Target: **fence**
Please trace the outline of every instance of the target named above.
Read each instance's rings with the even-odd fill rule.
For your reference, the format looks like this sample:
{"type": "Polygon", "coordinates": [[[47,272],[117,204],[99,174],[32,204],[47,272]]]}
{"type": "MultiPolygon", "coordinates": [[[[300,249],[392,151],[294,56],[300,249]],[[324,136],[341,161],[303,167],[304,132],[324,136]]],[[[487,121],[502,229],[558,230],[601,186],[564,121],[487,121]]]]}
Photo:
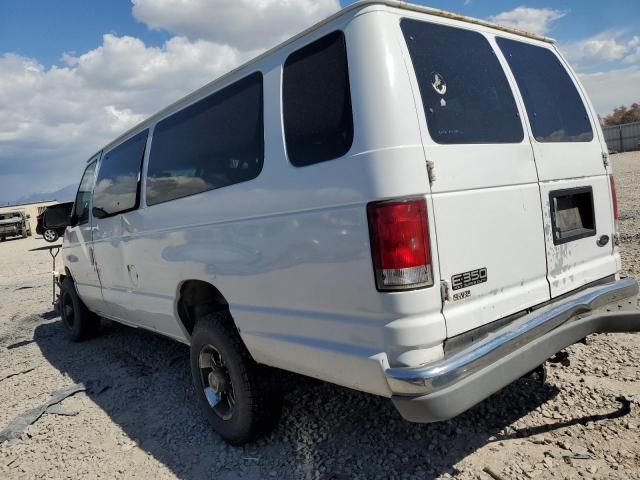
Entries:
{"type": "Polygon", "coordinates": [[[604,136],[609,150],[611,152],[622,152],[636,150],[640,150],[640,122],[636,122],[620,125],[603,127],[604,136]]]}

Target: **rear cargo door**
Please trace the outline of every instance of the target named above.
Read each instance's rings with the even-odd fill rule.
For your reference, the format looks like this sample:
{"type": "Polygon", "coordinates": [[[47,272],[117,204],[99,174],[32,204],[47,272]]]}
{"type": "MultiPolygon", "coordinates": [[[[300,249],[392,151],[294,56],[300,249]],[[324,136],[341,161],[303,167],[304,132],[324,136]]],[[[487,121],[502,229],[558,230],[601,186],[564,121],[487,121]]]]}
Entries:
{"type": "Polygon", "coordinates": [[[414,72],[420,115],[423,124],[425,156],[428,162],[433,162],[432,193],[441,280],[445,293],[443,308],[449,338],[549,299],[541,200],[533,152],[521,119],[522,113],[513,93],[514,83],[506,76],[504,59],[496,54],[497,46],[493,39],[454,22],[431,23],[416,19],[402,19],[401,29],[408,48],[409,66],[414,72]]]}
{"type": "Polygon", "coordinates": [[[509,65],[517,83],[527,114],[529,130],[539,176],[549,280],[552,298],[617,272],[617,262],[614,254],[613,239],[615,229],[609,179],[603,157],[603,145],[591,110],[581,88],[551,44],[533,44],[498,37],[497,42],[509,65]]]}

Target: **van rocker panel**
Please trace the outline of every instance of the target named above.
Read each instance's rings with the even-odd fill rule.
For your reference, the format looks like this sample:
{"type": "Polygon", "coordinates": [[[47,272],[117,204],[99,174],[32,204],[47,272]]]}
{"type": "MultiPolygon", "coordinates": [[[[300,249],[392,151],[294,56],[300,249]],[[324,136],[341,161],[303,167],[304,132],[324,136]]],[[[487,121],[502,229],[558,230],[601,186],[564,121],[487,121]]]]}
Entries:
{"type": "Polygon", "coordinates": [[[593,333],[640,332],[640,312],[636,308],[638,289],[637,280],[628,278],[590,288],[541,308],[501,328],[484,340],[476,343],[438,362],[414,368],[391,368],[386,370],[386,375],[394,395],[392,401],[403,417],[410,421],[424,423],[446,420],[462,413],[520,377],[531,371],[557,352],[593,333]]]}

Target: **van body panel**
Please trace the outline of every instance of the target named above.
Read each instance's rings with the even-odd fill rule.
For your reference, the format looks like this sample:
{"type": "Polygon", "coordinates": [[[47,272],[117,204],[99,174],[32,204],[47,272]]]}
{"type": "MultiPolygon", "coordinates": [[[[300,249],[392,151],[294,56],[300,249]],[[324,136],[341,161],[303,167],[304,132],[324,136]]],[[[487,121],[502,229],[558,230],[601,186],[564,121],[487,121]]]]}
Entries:
{"type": "MultiPolygon", "coordinates": [[[[74,226],[70,226],[65,230],[62,250],[64,257],[65,265],[72,273],[77,291],[89,309],[101,314],[105,309],[101,283],[93,249],[94,220],[90,212],[93,199],[89,198],[86,205],[89,210],[87,219],[74,226]]],[[[95,178],[101,154],[100,152],[89,161],[81,179],[79,190],[85,188],[92,190],[95,183],[95,178]],[[93,176],[89,181],[84,177],[93,176]],[[93,169],[93,174],[89,172],[93,169]]],[[[75,204],[80,198],[77,192],[74,204],[74,213],[76,210],[75,204]]]]}
{"type": "MultiPolygon", "coordinates": [[[[259,65],[263,78],[265,118],[281,118],[282,64],[291,52],[339,28],[345,29],[354,123],[354,141],[348,154],[341,158],[298,169],[288,161],[280,122],[264,121],[265,154],[263,171],[252,180],[150,206],[145,205],[146,178],[143,174],[141,209],[101,221],[95,244],[98,258],[108,279],[103,286],[111,318],[133,321],[140,326],[189,342],[176,311],[180,286],[187,280],[200,280],[213,284],[228,301],[229,309],[253,357],[261,363],[315,376],[322,370],[326,379],[347,386],[388,395],[388,388],[380,383],[365,389],[361,378],[348,368],[329,375],[327,365],[340,356],[379,372],[381,360],[369,360],[384,351],[384,360],[398,366],[441,358],[446,332],[438,286],[394,295],[376,291],[366,211],[367,203],[387,198],[426,197],[430,229],[435,229],[433,206],[429,199],[428,175],[412,92],[393,29],[387,29],[389,18],[377,9],[320,29],[308,37],[292,43],[259,65]],[[298,344],[306,353],[292,357],[282,351],[295,352],[298,344]]],[[[153,126],[142,170],[146,172],[153,149],[153,126]]],[[[437,245],[432,237],[433,270],[438,276],[437,245]]],[[[218,89],[202,92],[201,98],[218,89]]],[[[246,76],[249,72],[238,72],[238,78],[246,76]]]]}
{"type": "MultiPolygon", "coordinates": [[[[405,46],[404,51],[420,116],[426,161],[432,162],[435,178],[431,186],[439,260],[440,278],[449,292],[443,306],[448,338],[517,312],[529,306],[547,301],[550,297],[547,275],[540,195],[534,154],[522,124],[522,140],[517,143],[503,143],[441,144],[433,139],[428,127],[417,68],[409,48],[405,46]],[[455,279],[468,273],[480,271],[486,275],[483,282],[458,288],[455,279]]],[[[418,15],[402,15],[429,24],[440,25],[467,31],[474,28],[448,19],[428,18],[418,15]]],[[[513,95],[518,115],[511,121],[520,123],[523,116],[522,106],[513,93],[513,79],[500,70],[508,86],[507,95],[513,95]]],[[[445,103],[428,108],[448,108],[446,101],[449,97],[445,94],[441,95],[445,103]]],[[[490,38],[481,37],[494,52],[495,47],[490,38]]],[[[502,59],[498,56],[500,69],[505,68],[502,59]]],[[[406,38],[400,33],[401,41],[406,44],[406,38]]]]}
{"type": "Polygon", "coordinates": [[[541,197],[544,203],[545,238],[547,246],[548,273],[552,295],[557,296],[576,289],[584,285],[617,272],[618,267],[613,248],[614,232],[610,203],[609,180],[605,174],[597,176],[541,182],[540,187],[541,197]],[[590,236],[558,245],[554,244],[553,232],[550,213],[552,209],[550,202],[550,194],[555,191],[579,189],[586,186],[591,187],[593,194],[593,203],[595,218],[595,232],[590,236]],[[598,243],[603,235],[608,237],[608,242],[600,247],[598,243]]]}
{"type": "MultiPolygon", "coordinates": [[[[620,266],[616,259],[614,242],[615,228],[611,203],[611,194],[606,161],[606,146],[603,142],[596,115],[577,78],[554,46],[518,39],[521,44],[530,44],[549,53],[558,63],[559,69],[566,77],[559,79],[567,81],[568,94],[575,95],[577,101],[584,109],[584,116],[593,137],[588,140],[559,141],[538,139],[530,118],[532,111],[523,116],[530,136],[539,178],[550,290],[552,298],[565,294],[586,284],[617,272],[620,266]],[[557,191],[570,195],[572,189],[576,192],[586,189],[591,191],[593,210],[587,209],[589,214],[593,211],[595,227],[589,236],[560,242],[554,229],[554,206],[551,199],[557,191]],[[607,243],[600,245],[603,235],[609,239],[607,243]]],[[[522,90],[522,85],[516,84],[516,88],[526,107],[534,108],[527,104],[527,92],[522,90]]],[[[541,96],[540,91],[529,92],[529,97],[541,96]]],[[[559,74],[548,71],[549,76],[556,80],[559,74]]],[[[529,55],[524,62],[534,62],[529,55]]],[[[518,74],[516,66],[513,72],[517,79],[518,74]]],[[[563,104],[558,104],[558,110],[563,110],[563,104]]]]}
{"type": "Polygon", "coordinates": [[[549,299],[545,253],[542,235],[543,227],[540,212],[538,185],[534,184],[496,187],[451,192],[433,195],[442,277],[451,289],[450,300],[446,302],[443,309],[447,322],[447,336],[451,337],[543,302],[549,299]],[[483,268],[487,277],[485,282],[457,289],[452,277],[483,268]]]}
{"type": "Polygon", "coordinates": [[[428,364],[443,359],[446,339],[549,301],[552,297],[616,272],[620,261],[612,243],[594,249],[596,239],[614,232],[607,172],[599,161],[599,132],[589,144],[538,144],[532,136],[525,106],[514,77],[496,43],[495,35],[546,46],[545,41],[528,39],[453,15],[445,15],[391,0],[351,7],[161,111],[105,148],[108,152],[136,131],[150,130],[141,170],[140,208],[106,218],[91,218],[90,237],[79,238],[74,229],[68,230],[73,247],[95,252],[98,303],[91,303],[89,290],[77,290],[91,308],[113,320],[154,331],[188,344],[192,339],[178,312],[181,288],[190,279],[210,283],[222,294],[245,345],[255,361],[387,397],[392,395],[384,370],[428,364]],[[148,205],[146,198],[155,124],[258,71],[263,81],[264,150],[262,170],[252,179],[148,205]],[[431,135],[417,75],[399,22],[406,18],[472,31],[489,43],[514,103],[508,127],[521,126],[522,137],[505,142],[444,143],[431,135]],[[340,29],[345,35],[354,137],[348,152],[339,158],[297,167],[288,158],[283,117],[283,69],[290,54],[340,29]],[[434,286],[393,292],[377,291],[366,206],[376,201],[425,199],[434,286]],[[555,191],[588,186],[593,194],[596,234],[559,246],[554,244],[550,196],[555,191]]]}

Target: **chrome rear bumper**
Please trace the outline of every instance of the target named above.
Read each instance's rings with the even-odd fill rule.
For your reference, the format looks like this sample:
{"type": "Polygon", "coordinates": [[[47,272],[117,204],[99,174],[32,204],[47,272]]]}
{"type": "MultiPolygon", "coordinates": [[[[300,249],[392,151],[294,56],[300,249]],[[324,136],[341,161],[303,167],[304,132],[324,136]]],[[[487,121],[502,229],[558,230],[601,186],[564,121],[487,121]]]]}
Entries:
{"type": "Polygon", "coordinates": [[[430,422],[442,420],[456,416],[508,384],[537,367],[555,353],[592,333],[605,332],[640,332],[640,312],[636,308],[636,297],[638,293],[638,283],[633,279],[624,279],[589,288],[534,311],[497,330],[485,338],[439,361],[417,367],[388,368],[385,373],[393,395],[392,400],[402,415],[409,420],[419,422],[430,422]]]}

